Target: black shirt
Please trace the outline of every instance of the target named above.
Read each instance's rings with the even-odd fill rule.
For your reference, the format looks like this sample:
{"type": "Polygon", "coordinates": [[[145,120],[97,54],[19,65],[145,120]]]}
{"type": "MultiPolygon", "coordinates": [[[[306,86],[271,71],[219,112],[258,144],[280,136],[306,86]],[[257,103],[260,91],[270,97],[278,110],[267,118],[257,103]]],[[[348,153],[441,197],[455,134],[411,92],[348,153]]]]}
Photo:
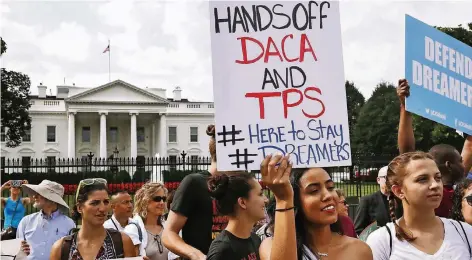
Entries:
{"type": "Polygon", "coordinates": [[[225,230],[223,230],[211,244],[209,251],[207,255],[207,260],[259,260],[259,249],[261,242],[260,238],[256,234],[252,233],[250,238],[245,239],[239,238],[235,236],[231,233],[225,230]]]}
{"type": "Polygon", "coordinates": [[[212,241],[212,218],[213,212],[212,199],[207,187],[207,181],[210,174],[207,170],[206,172],[190,174],[184,178],[176,191],[171,207],[171,210],[188,218],[182,230],[182,239],[189,245],[199,250],[206,255],[212,241]]]}

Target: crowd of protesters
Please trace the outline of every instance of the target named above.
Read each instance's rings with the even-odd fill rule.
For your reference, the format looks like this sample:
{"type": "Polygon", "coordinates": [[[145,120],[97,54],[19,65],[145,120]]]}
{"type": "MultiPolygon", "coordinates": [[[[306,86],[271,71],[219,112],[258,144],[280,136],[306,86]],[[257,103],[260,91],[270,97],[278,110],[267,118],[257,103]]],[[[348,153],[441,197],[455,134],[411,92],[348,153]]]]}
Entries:
{"type": "Polygon", "coordinates": [[[465,140],[461,155],[452,145],[438,144],[426,152],[416,151],[411,114],[405,110],[405,98],[410,94],[407,80],[400,80],[397,92],[401,102],[398,135],[399,155],[379,171],[377,181],[381,190],[361,199],[353,222],[349,217],[345,193],[337,189],[326,168],[292,168],[289,155],[268,155],[261,163],[260,172],[263,184],[274,194],[268,199],[261,185],[251,173],[243,171],[217,171],[215,127],[211,124],[206,131],[210,138],[209,149],[212,161],[208,171],[191,174],[185,177],[175,193],[169,194],[163,183],[147,182],[132,197],[126,190],[109,194],[106,180],[98,178],[82,180],[78,186],[71,218],[66,215],[70,208],[63,199],[64,189],[61,184],[46,180],[35,186],[25,181],[5,183],[1,189],[10,189],[10,197],[0,199],[6,216],[1,239],[21,238],[21,253],[27,255],[28,259],[112,259],[138,256],[150,260],[184,259],[199,260],[274,260],[373,259],[377,260],[398,259],[472,259],[472,177],[468,175],[472,166],[472,137],[463,134],[465,140]],[[227,220],[224,230],[213,240],[212,231],[214,209],[227,220]],[[25,205],[31,203],[40,211],[25,216],[25,205]],[[31,198],[20,198],[21,188],[31,198]],[[262,220],[267,220],[263,226],[258,225],[262,220]],[[109,209],[114,213],[108,218],[109,209]],[[75,223],[82,223],[77,229],[75,223]]]}

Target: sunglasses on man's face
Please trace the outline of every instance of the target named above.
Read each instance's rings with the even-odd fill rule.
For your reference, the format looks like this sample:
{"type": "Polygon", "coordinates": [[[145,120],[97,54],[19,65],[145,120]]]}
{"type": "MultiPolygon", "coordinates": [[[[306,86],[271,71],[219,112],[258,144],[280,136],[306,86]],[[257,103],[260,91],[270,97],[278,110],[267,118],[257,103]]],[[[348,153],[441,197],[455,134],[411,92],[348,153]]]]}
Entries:
{"type": "Polygon", "coordinates": [[[470,196],[464,197],[464,198],[467,202],[469,205],[470,206],[472,206],[472,195],[468,195],[470,196]]]}
{"type": "Polygon", "coordinates": [[[155,202],[162,202],[160,201],[166,202],[167,198],[166,196],[156,196],[151,199],[155,202]]]}

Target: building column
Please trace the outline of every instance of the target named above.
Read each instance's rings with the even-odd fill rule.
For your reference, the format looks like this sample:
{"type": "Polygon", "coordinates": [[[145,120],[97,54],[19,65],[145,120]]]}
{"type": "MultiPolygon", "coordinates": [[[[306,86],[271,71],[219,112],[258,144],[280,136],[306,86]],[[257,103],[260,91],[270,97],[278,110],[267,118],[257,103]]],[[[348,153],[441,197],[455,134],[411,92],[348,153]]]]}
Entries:
{"type": "Polygon", "coordinates": [[[76,112],[69,112],[68,117],[68,158],[75,158],[75,116],[76,112]]]}
{"type": "Polygon", "coordinates": [[[108,113],[101,111],[103,112],[99,112],[100,116],[100,158],[102,158],[106,159],[107,157],[107,134],[106,117],[108,113]]]}
{"type": "Polygon", "coordinates": [[[139,113],[135,112],[130,112],[131,118],[131,129],[130,134],[131,132],[130,144],[130,148],[131,148],[130,152],[130,156],[132,159],[136,159],[137,155],[137,114],[139,113]]]}
{"type": "Polygon", "coordinates": [[[152,130],[151,139],[152,137],[151,146],[151,157],[155,157],[156,153],[155,145],[156,141],[156,124],[154,120],[153,121],[152,126],[152,130]]]}
{"type": "Polygon", "coordinates": [[[166,118],[166,114],[162,113],[161,115],[160,113],[160,126],[159,135],[160,133],[159,141],[160,147],[159,151],[160,157],[166,157],[167,155],[167,131],[166,118]]]}

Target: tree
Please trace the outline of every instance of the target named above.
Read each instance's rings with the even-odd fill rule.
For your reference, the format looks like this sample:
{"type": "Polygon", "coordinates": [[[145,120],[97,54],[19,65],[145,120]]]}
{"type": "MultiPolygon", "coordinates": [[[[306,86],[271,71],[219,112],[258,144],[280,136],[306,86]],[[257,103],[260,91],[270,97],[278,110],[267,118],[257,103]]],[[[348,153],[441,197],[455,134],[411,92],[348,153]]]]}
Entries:
{"type": "Polygon", "coordinates": [[[372,95],[361,109],[354,130],[353,138],[352,142],[359,152],[365,154],[377,155],[384,154],[398,154],[397,143],[397,138],[395,134],[398,128],[399,115],[398,110],[400,104],[396,92],[396,88],[393,84],[382,82],[376,87],[372,95]]]}
{"type": "Polygon", "coordinates": [[[354,82],[346,81],[345,86],[346,89],[347,107],[348,112],[349,128],[352,136],[354,129],[355,126],[357,122],[360,111],[362,107],[365,103],[365,98],[362,94],[354,84],[354,82]]]}
{"type": "MultiPolygon", "coordinates": [[[[30,100],[29,94],[31,82],[28,76],[19,72],[9,71],[4,68],[1,68],[1,126],[6,128],[6,147],[15,147],[21,144],[22,138],[31,127],[31,117],[29,116],[30,100]]],[[[1,39],[1,57],[5,53],[7,46],[2,37],[1,39]]]]}

